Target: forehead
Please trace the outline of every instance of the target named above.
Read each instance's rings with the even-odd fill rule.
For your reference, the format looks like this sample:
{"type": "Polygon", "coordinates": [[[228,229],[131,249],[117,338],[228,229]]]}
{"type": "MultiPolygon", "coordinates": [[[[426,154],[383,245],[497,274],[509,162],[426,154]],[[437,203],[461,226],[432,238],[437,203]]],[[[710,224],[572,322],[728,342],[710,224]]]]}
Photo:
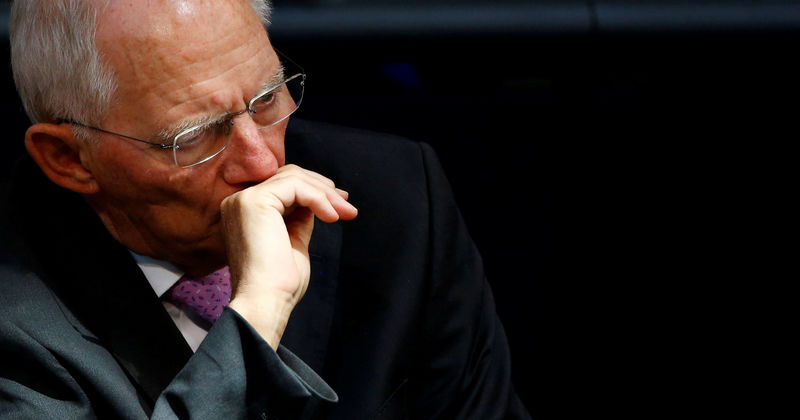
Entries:
{"type": "Polygon", "coordinates": [[[115,72],[118,83],[116,99],[123,107],[134,107],[140,115],[155,124],[162,124],[181,116],[237,108],[242,97],[254,94],[279,67],[278,59],[257,16],[246,0],[200,1],[155,0],[144,6],[138,2],[112,2],[101,14],[98,25],[97,39],[98,47],[115,72]]]}

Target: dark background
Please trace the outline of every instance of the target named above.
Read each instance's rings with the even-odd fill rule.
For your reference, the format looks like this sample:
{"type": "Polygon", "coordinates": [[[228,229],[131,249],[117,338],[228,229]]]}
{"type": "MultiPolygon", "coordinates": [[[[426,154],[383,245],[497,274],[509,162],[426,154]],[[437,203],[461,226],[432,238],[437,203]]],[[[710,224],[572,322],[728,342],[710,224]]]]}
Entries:
{"type": "MultiPolygon", "coordinates": [[[[308,72],[307,94],[298,116],[404,135],[434,145],[445,168],[469,228],[482,254],[511,346],[516,389],[534,416],[569,419],[577,413],[630,417],[718,413],[719,406],[739,412],[757,405],[751,395],[737,393],[743,370],[730,356],[746,341],[740,336],[753,329],[748,309],[753,302],[738,295],[751,292],[741,278],[765,276],[758,254],[774,252],[762,233],[771,230],[787,195],[795,127],[800,67],[796,62],[800,25],[800,4],[788,1],[523,1],[276,0],[271,36],[274,44],[308,72]]],[[[6,147],[2,166],[20,152],[27,120],[20,108],[7,63],[2,69],[6,147]]],[[[1,19],[3,55],[8,56],[6,19],[1,19]]]]}

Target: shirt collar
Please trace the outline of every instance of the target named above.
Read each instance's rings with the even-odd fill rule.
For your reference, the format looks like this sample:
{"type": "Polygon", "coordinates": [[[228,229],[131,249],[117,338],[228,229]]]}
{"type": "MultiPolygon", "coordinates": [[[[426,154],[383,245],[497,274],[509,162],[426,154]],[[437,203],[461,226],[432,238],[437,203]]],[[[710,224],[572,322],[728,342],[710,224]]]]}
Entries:
{"type": "Polygon", "coordinates": [[[183,272],[168,262],[155,259],[137,254],[131,251],[133,257],[147,279],[153,289],[159,298],[182,277],[183,272]]]}

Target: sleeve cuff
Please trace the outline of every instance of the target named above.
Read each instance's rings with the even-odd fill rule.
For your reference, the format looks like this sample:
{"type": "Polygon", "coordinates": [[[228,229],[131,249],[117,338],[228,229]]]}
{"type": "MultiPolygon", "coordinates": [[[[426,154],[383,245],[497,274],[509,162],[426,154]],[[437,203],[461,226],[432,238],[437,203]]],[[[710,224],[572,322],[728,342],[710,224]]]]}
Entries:
{"type": "Polygon", "coordinates": [[[338,402],[338,396],[332,388],[311,368],[289,350],[280,344],[276,353],[283,363],[308,390],[313,395],[319,399],[327,402],[334,403],[338,402]]]}

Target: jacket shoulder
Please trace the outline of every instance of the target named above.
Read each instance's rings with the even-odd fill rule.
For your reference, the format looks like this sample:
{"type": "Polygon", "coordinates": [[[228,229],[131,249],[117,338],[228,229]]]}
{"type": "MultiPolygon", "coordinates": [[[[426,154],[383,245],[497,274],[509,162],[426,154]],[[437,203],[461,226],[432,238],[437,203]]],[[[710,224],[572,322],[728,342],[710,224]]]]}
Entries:
{"type": "MultiPolygon", "coordinates": [[[[1,263],[0,268],[0,287],[4,292],[0,301],[0,323],[3,329],[12,328],[19,328],[30,331],[32,335],[39,335],[43,327],[61,323],[68,321],[68,317],[58,299],[38,275],[24,266],[11,263],[1,263]]],[[[69,322],[64,326],[73,326],[73,322],[69,322]]]]}

